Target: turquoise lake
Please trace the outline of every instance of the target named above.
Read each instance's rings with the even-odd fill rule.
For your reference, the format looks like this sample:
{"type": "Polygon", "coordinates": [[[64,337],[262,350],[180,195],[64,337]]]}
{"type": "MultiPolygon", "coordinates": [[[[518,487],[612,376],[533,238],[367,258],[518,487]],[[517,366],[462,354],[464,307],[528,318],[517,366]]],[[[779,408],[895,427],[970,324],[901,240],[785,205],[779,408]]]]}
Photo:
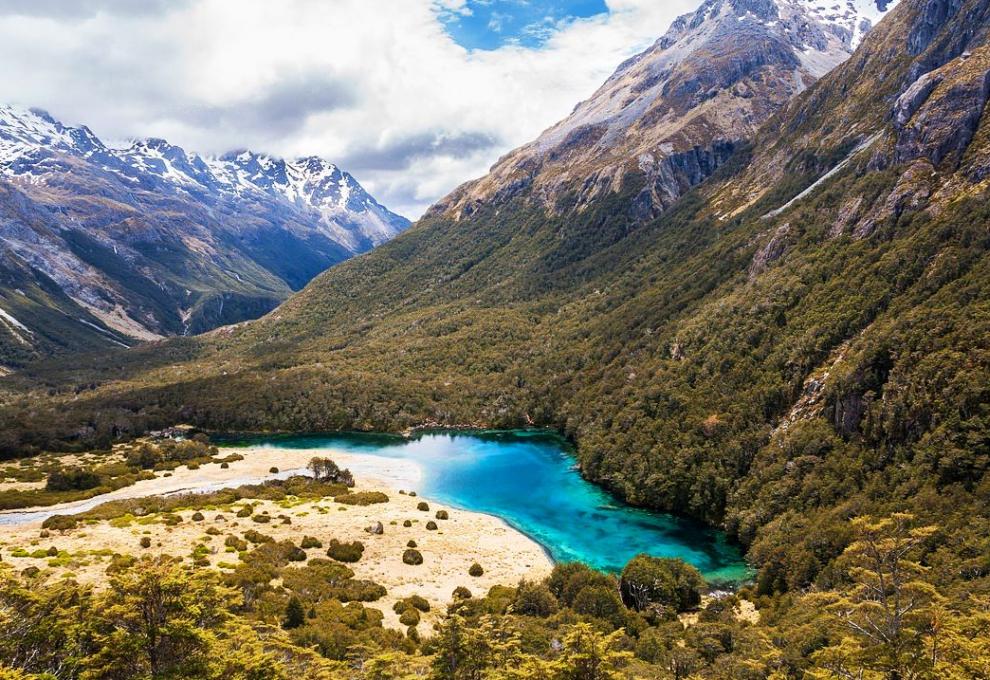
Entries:
{"type": "Polygon", "coordinates": [[[746,579],[750,575],[739,551],[722,533],[692,521],[627,506],[580,476],[565,440],[545,431],[509,431],[503,432],[453,433],[449,432],[420,434],[413,438],[370,434],[283,435],[222,438],[224,444],[268,445],[288,449],[326,448],[389,458],[415,461],[423,471],[418,494],[458,508],[495,515],[541,544],[556,562],[580,561],[601,570],[617,572],[637,553],[681,558],[697,567],[710,583],[730,583],[746,579]]]}

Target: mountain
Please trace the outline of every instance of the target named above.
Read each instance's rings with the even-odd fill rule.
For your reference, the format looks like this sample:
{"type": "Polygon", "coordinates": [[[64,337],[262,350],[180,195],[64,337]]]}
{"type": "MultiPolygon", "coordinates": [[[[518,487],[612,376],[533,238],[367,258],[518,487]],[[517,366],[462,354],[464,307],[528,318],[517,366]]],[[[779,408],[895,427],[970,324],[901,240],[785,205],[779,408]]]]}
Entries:
{"type": "Polygon", "coordinates": [[[554,214],[583,210],[606,194],[622,192],[631,184],[638,191],[626,209],[639,219],[654,217],[711,174],[782,105],[846,59],[871,27],[896,2],[860,0],[706,0],[695,12],[681,16],[651,48],[623,63],[591,98],[577,105],[572,114],[533,141],[502,158],[486,177],[463,186],[434,207],[434,212],[457,218],[474,213],[484,203],[502,203],[522,193],[554,214]]]}
{"type": "Polygon", "coordinates": [[[553,427],[573,439],[582,472],[630,502],[694,517],[729,530],[759,571],[753,590],[762,595],[830,591],[849,573],[836,561],[853,539],[849,519],[903,513],[939,528],[924,541],[925,570],[945,593],[988,593],[990,453],[990,129],[990,0],[903,0],[863,40],[850,58],[789,101],[710,175],[656,217],[646,220],[629,212],[642,187],[626,182],[575,212],[550,214],[534,189],[480,202],[470,214],[436,210],[397,239],[321,275],[272,313],[254,322],[73,363],[53,362],[5,379],[0,447],[8,451],[89,447],[179,421],[219,430],[403,430],[415,426],[553,427]]]}
{"type": "Polygon", "coordinates": [[[3,106],[0,110],[0,272],[4,284],[0,290],[0,364],[17,366],[33,358],[67,350],[92,349],[179,334],[191,334],[264,314],[329,266],[381,244],[407,227],[409,222],[378,204],[351,175],[316,156],[289,161],[244,151],[207,159],[158,139],[139,140],[122,149],[108,147],[87,128],[66,126],[42,111],[3,106]]]}

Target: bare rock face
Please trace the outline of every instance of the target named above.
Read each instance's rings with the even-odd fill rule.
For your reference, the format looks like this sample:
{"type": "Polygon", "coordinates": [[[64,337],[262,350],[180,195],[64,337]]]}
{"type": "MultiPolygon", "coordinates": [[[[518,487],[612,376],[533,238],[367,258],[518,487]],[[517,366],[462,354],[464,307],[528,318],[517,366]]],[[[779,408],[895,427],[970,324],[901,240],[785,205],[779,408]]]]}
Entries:
{"type": "Polygon", "coordinates": [[[621,65],[612,77],[589,99],[577,106],[572,114],[532,142],[502,158],[485,178],[464,185],[433,207],[431,213],[461,219],[487,204],[497,205],[521,197],[544,208],[550,215],[583,210],[610,194],[632,190],[628,213],[636,219],[652,219],[723,164],[736,148],[789,99],[847,58],[873,22],[885,13],[888,3],[880,3],[867,13],[851,0],[829,4],[803,0],[706,0],[697,11],[676,19],[667,33],[649,49],[621,65]]]}
{"type": "Polygon", "coordinates": [[[755,255],[750,265],[748,275],[750,281],[754,280],[774,262],[784,255],[789,244],[790,224],[785,222],[777,228],[767,242],[755,255]]]}
{"type": "Polygon", "coordinates": [[[984,49],[974,53],[967,53],[936,70],[923,75],[909,87],[897,101],[894,112],[894,122],[897,135],[894,158],[899,163],[921,158],[927,159],[936,166],[946,162],[956,168],[962,160],[962,154],[969,145],[978,127],[990,94],[990,57],[984,49]]]}

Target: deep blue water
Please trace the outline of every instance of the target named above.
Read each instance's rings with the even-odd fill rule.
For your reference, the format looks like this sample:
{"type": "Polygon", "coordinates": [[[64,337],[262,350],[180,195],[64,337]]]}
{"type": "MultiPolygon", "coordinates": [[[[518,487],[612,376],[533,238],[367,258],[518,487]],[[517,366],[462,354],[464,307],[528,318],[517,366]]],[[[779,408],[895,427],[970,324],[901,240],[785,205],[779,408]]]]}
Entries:
{"type": "Polygon", "coordinates": [[[287,448],[331,448],[384,457],[417,461],[424,472],[418,494],[455,507],[497,515],[544,546],[555,561],[580,561],[602,570],[617,572],[632,557],[640,552],[663,557],[679,557],[696,566],[710,582],[740,581],[749,575],[738,549],[727,541],[722,533],[697,523],[665,514],[650,512],[625,505],[580,476],[565,441],[555,435],[538,431],[424,434],[410,439],[395,436],[356,434],[255,436],[249,438],[225,439],[225,443],[266,444],[287,448]]]}

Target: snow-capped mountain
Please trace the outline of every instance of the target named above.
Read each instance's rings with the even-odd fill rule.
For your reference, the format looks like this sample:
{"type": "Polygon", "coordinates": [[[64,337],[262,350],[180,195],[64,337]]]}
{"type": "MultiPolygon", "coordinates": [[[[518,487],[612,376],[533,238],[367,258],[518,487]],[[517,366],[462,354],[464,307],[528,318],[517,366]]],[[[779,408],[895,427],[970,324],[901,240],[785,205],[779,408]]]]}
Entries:
{"type": "Polygon", "coordinates": [[[326,235],[356,254],[387,241],[409,225],[409,221],[389,211],[364,190],[354,177],[321,158],[312,156],[291,161],[249,151],[235,151],[219,157],[203,157],[157,138],[137,140],[124,150],[106,147],[87,127],[67,127],[42,110],[0,106],[0,174],[43,181],[54,154],[68,154],[97,164],[104,170],[116,173],[136,185],[155,190],[173,190],[205,199],[221,200],[225,198],[284,201],[301,210],[314,210],[320,214],[320,223],[326,235]]]}
{"type": "MultiPolygon", "coordinates": [[[[0,276],[12,283],[0,288],[0,307],[30,331],[20,331],[21,338],[50,338],[49,346],[96,345],[110,337],[115,342],[202,331],[263,314],[329,266],[381,244],[411,224],[377,202],[351,175],[317,156],[288,160],[241,150],[218,157],[204,157],[158,139],[136,140],[123,149],[106,145],[87,128],[66,126],[42,110],[0,106],[0,276]],[[17,306],[27,315],[24,297],[32,299],[34,312],[58,310],[53,318],[36,318],[35,327],[12,311],[17,306]],[[87,328],[95,334],[89,343],[67,338],[64,317],[72,318],[72,329],[87,328]],[[60,295],[41,294],[54,283],[60,295]],[[55,319],[59,330],[44,331],[55,319]],[[13,294],[35,289],[34,296],[13,294]]],[[[5,324],[0,323],[0,366],[2,361],[5,324]]]]}
{"type": "Polygon", "coordinates": [[[433,207],[432,212],[459,217],[473,212],[485,203],[505,201],[520,196],[542,203],[551,214],[583,209],[607,194],[636,191],[630,205],[634,216],[644,218],[656,215],[721,165],[741,141],[748,138],[789,99],[849,57],[869,30],[896,2],[883,0],[706,0],[696,11],[679,17],[649,49],[623,63],[592,97],[578,105],[569,117],[544,132],[538,139],[503,157],[486,177],[465,185],[433,207]]]}

